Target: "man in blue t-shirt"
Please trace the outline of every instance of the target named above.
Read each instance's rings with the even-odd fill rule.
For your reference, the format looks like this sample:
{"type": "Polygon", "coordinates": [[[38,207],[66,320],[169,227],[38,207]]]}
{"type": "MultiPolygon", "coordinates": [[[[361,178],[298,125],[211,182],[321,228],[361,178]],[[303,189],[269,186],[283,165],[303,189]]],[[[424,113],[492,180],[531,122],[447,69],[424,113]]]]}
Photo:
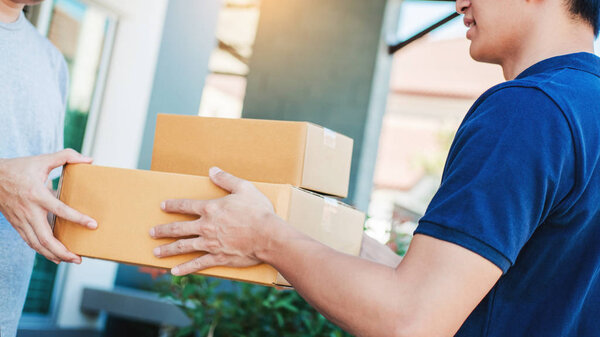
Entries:
{"type": "MultiPolygon", "coordinates": [[[[449,154],[440,188],[421,221],[405,258],[391,267],[338,253],[301,234],[275,215],[271,205],[251,184],[215,168],[211,169],[210,176],[216,184],[231,192],[226,198],[206,201],[170,200],[162,204],[165,211],[200,215],[197,221],[156,226],[150,233],[154,238],[185,236],[176,243],[157,247],[154,254],[163,257],[200,250],[209,253],[172,269],[172,274],[181,275],[217,265],[247,266],[262,262],[273,265],[305,298],[328,318],[354,334],[367,336],[600,336],[600,155],[600,59],[593,54],[593,44],[599,28],[600,0],[456,0],[457,11],[464,15],[471,55],[475,60],[500,64],[508,81],[490,89],[471,108],[459,129],[449,154]]],[[[373,249],[372,241],[365,241],[362,249],[373,249]]]]}

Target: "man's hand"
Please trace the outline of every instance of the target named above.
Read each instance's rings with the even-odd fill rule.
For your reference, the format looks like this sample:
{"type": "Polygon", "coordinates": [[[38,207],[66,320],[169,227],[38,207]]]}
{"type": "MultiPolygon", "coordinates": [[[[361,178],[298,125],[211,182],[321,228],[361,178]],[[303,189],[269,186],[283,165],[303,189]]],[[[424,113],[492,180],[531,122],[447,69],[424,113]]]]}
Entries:
{"type": "Polygon", "coordinates": [[[211,180],[217,185],[232,194],[223,198],[214,200],[168,200],[162,203],[161,207],[165,212],[198,215],[198,219],[193,221],[172,223],[156,226],[150,230],[150,235],[154,238],[183,238],[175,242],[155,248],[153,253],[158,257],[165,257],[199,251],[206,252],[207,254],[175,267],[170,271],[175,275],[184,275],[215,266],[246,267],[261,263],[256,255],[256,247],[264,247],[264,241],[268,236],[263,225],[270,218],[275,216],[272,203],[252,184],[214,167],[209,172],[211,180]]]}
{"type": "Polygon", "coordinates": [[[36,156],[11,159],[0,159],[0,211],[30,247],[50,260],[57,264],[62,261],[77,263],[81,263],[81,258],[70,251],[54,237],[47,218],[48,212],[72,222],[77,223],[92,229],[97,228],[97,223],[91,218],[76,211],[58,200],[46,186],[46,182],[51,171],[67,163],[91,163],[92,159],[84,156],[72,150],[68,149],[56,153],[36,156]]]}

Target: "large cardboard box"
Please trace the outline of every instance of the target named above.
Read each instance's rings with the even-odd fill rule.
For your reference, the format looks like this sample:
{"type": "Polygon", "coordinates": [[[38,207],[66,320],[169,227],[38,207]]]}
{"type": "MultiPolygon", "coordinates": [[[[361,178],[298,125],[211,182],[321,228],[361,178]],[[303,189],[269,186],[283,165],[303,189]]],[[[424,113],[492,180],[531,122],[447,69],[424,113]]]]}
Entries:
{"type": "MultiPolygon", "coordinates": [[[[217,187],[206,177],[147,171],[112,168],[78,164],[64,167],[58,198],[68,205],[96,219],[99,225],[98,229],[90,230],[60,218],[55,219],[54,234],[69,249],[79,255],[131,264],[164,268],[169,268],[202,255],[198,253],[159,259],[152,254],[152,249],[175,239],[152,239],[149,234],[150,228],[157,225],[179,221],[194,220],[194,216],[163,213],[159,206],[163,200],[174,198],[211,199],[226,196],[227,192],[217,187]]],[[[291,225],[315,239],[344,253],[358,255],[361,246],[364,215],[357,210],[333,200],[284,184],[255,183],[256,187],[264,193],[273,204],[277,214],[291,225]]],[[[286,286],[290,285],[270,265],[262,265],[240,269],[221,267],[208,269],[200,274],[272,286],[286,286]]]]}
{"type": "Polygon", "coordinates": [[[210,167],[217,166],[235,175],[250,181],[287,184],[322,193],[342,197],[347,197],[353,144],[352,139],[319,126],[305,122],[272,121],[268,120],[211,118],[205,117],[159,114],[157,120],[151,170],[176,173],[206,176],[210,167]]]}

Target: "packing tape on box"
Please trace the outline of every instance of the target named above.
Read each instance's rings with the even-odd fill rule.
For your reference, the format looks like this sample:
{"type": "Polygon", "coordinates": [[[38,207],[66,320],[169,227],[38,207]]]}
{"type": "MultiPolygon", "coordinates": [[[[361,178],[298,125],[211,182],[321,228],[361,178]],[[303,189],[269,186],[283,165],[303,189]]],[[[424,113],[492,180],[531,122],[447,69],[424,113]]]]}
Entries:
{"type": "Polygon", "coordinates": [[[324,197],[324,202],[322,222],[323,227],[326,232],[331,233],[333,229],[333,222],[338,212],[338,201],[330,197],[324,197]]]}
{"type": "Polygon", "coordinates": [[[329,129],[325,128],[323,128],[324,134],[324,142],[325,146],[335,149],[336,145],[337,133],[329,129]]]}

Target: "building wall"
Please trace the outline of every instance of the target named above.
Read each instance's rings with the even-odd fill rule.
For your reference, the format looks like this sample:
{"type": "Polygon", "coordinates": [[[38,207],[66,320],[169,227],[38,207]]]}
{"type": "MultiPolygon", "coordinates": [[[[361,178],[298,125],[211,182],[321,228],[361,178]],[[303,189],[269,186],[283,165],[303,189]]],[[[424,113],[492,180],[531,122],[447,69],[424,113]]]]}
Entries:
{"type": "Polygon", "coordinates": [[[390,57],[386,52],[384,37],[388,31],[394,31],[397,24],[397,11],[394,7],[398,1],[374,0],[287,0],[283,6],[279,0],[263,0],[257,36],[251,61],[242,117],[271,119],[311,121],[352,137],[355,143],[351,176],[350,201],[365,209],[369,199],[373,168],[375,159],[378,136],[388,90],[390,57]],[[360,179],[367,184],[363,189],[357,189],[360,179]],[[359,179],[362,165],[364,175],[359,179]],[[393,24],[388,26],[386,20],[393,24]]]}
{"type": "Polygon", "coordinates": [[[162,34],[163,26],[168,0],[155,0],[151,1],[137,0],[120,1],[116,0],[99,0],[100,3],[112,9],[118,14],[118,26],[111,63],[97,128],[92,150],[90,154],[94,157],[96,164],[129,168],[135,168],[137,164],[147,110],[150,98],[162,34]]]}

